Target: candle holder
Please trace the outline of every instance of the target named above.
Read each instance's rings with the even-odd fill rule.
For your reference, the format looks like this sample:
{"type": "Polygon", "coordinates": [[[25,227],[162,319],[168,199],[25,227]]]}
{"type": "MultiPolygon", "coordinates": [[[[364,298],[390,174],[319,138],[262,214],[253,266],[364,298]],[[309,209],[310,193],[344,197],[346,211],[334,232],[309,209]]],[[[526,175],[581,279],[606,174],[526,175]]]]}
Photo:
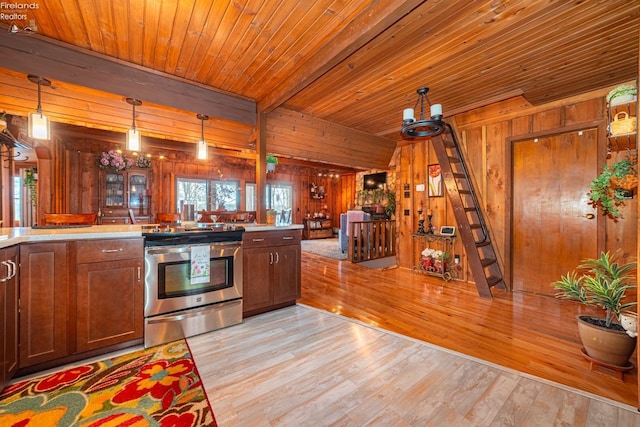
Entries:
{"type": "Polygon", "coordinates": [[[418,228],[417,233],[420,234],[425,234],[424,223],[425,220],[424,219],[420,219],[418,222],[418,228]]]}
{"type": "Polygon", "coordinates": [[[427,214],[428,222],[428,228],[425,234],[434,234],[433,230],[432,221],[431,223],[432,217],[432,216],[430,213],[428,216],[427,214]]]}

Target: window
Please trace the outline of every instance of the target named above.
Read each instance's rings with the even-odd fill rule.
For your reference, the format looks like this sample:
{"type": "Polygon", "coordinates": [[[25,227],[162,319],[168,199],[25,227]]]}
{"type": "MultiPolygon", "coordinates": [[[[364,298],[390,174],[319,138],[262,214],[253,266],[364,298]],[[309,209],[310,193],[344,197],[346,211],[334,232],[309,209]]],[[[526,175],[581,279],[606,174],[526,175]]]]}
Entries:
{"type": "Polygon", "coordinates": [[[227,181],[196,179],[177,178],[176,183],[176,208],[179,213],[183,204],[194,204],[195,211],[204,210],[211,210],[209,211],[224,209],[232,211],[238,209],[238,202],[239,183],[236,181],[227,181]]]}
{"type": "MultiPolygon", "coordinates": [[[[278,224],[290,224],[292,220],[292,216],[291,214],[293,203],[293,186],[290,184],[267,184],[266,191],[267,195],[266,200],[266,209],[275,209],[278,213],[277,218],[278,224]]],[[[246,202],[247,210],[256,210],[257,198],[255,183],[247,183],[245,192],[246,194],[246,202]]]]}

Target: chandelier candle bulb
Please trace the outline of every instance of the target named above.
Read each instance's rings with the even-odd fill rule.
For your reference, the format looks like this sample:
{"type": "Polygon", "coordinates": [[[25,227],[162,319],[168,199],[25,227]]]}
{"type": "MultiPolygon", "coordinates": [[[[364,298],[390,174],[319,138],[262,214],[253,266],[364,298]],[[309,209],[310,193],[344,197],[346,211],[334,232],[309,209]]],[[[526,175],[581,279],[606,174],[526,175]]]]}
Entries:
{"type": "Polygon", "coordinates": [[[432,119],[434,117],[441,117],[443,113],[442,112],[442,105],[440,104],[433,104],[430,109],[432,119]]]}
{"type": "Polygon", "coordinates": [[[414,110],[410,108],[408,108],[403,110],[403,121],[414,121],[414,110]]]}

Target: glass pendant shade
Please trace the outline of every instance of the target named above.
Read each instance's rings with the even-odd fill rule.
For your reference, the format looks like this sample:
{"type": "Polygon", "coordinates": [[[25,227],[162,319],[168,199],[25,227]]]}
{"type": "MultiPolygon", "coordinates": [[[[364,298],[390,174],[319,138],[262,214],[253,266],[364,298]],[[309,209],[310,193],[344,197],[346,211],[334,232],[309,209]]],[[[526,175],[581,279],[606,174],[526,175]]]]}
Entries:
{"type": "Polygon", "coordinates": [[[206,160],[208,157],[208,148],[207,143],[203,140],[201,140],[197,142],[197,159],[202,160],[206,160]]]}
{"type": "Polygon", "coordinates": [[[208,146],[205,140],[204,135],[204,121],[209,119],[208,115],[201,114],[197,114],[196,117],[201,120],[201,139],[197,142],[196,147],[196,155],[197,159],[202,160],[207,160],[208,156],[208,146]]]}
{"type": "Polygon", "coordinates": [[[28,136],[35,139],[48,140],[50,139],[50,122],[48,118],[40,112],[32,112],[28,114],[28,136]]]}
{"type": "Polygon", "coordinates": [[[126,135],[126,149],[130,151],[141,151],[141,137],[140,132],[136,129],[135,118],[135,107],[143,104],[140,100],[133,98],[126,98],[126,102],[132,106],[132,127],[128,131],[126,135]]]}
{"type": "Polygon", "coordinates": [[[47,79],[36,75],[28,75],[27,77],[30,82],[37,84],[37,95],[38,103],[36,112],[28,113],[28,136],[31,138],[45,140],[49,140],[51,135],[50,130],[50,121],[46,116],[42,114],[41,103],[41,86],[51,86],[51,82],[47,79]]]}
{"type": "Polygon", "coordinates": [[[136,129],[130,129],[127,133],[126,144],[127,150],[134,151],[141,151],[141,137],[140,132],[136,129]]]}

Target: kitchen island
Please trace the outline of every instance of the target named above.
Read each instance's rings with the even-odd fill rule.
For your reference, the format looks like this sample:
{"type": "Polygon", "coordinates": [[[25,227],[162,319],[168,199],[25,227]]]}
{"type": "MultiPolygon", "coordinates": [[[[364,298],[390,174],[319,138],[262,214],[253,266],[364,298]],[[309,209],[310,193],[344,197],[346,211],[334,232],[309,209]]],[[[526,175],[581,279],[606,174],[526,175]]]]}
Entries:
{"type": "MultiPolygon", "coordinates": [[[[1,386],[12,376],[31,373],[128,347],[142,345],[144,337],[144,295],[145,265],[143,225],[92,225],[94,226],[37,228],[20,227],[0,229],[0,256],[7,256],[7,276],[12,276],[3,289],[0,331],[7,338],[0,351],[6,368],[1,386]]],[[[236,224],[245,228],[243,243],[243,297],[249,305],[243,312],[244,317],[295,303],[300,294],[300,240],[302,225],[281,226],[250,224],[236,224]]]]}

